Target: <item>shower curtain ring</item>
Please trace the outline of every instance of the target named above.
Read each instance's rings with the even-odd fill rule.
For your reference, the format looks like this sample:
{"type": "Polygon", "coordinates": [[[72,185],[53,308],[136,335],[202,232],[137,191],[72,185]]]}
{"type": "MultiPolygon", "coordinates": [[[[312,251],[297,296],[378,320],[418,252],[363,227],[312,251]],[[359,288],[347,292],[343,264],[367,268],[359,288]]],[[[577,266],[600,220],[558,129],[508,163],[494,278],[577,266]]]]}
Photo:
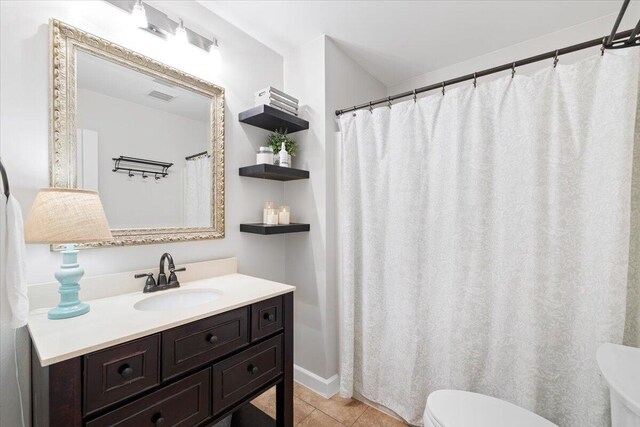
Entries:
{"type": "Polygon", "coordinates": [[[388,103],[388,106],[391,110],[392,105],[391,101],[391,97],[390,95],[387,99],[388,103]]]}
{"type": "Polygon", "coordinates": [[[354,117],[356,116],[357,106],[354,106],[353,109],[353,117],[354,117]]]}
{"type": "Polygon", "coordinates": [[[513,62],[511,72],[512,70],[511,77],[514,78],[516,71],[515,67],[517,63],[513,62]]]}
{"type": "Polygon", "coordinates": [[[557,68],[556,67],[559,61],[558,56],[558,50],[556,50],[555,53],[553,64],[553,68],[557,68]]]}
{"type": "Polygon", "coordinates": [[[371,114],[373,110],[372,105],[372,101],[370,101],[369,104],[369,110],[371,114]]]}
{"type": "Polygon", "coordinates": [[[477,86],[477,74],[475,71],[473,75],[474,76],[473,81],[473,85],[475,89],[477,86]]]}
{"type": "Polygon", "coordinates": [[[605,36],[602,40],[602,45],[600,49],[601,53],[601,56],[604,56],[605,48],[606,38],[605,36]]]}
{"type": "Polygon", "coordinates": [[[443,80],[442,85],[442,94],[444,97],[445,93],[445,83],[443,80]]]}
{"type": "Polygon", "coordinates": [[[414,89],[413,92],[413,97],[414,103],[417,102],[417,96],[416,89],[414,89]]]}

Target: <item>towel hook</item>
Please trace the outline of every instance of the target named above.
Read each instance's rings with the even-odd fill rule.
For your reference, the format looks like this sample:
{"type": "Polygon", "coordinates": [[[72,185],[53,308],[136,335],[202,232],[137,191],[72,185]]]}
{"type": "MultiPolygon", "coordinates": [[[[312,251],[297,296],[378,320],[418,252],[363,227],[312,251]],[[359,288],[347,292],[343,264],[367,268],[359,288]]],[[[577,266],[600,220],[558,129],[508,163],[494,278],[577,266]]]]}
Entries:
{"type": "Polygon", "coordinates": [[[558,56],[559,51],[557,50],[556,49],[553,63],[553,68],[557,68],[556,67],[559,61],[558,56]]]}
{"type": "Polygon", "coordinates": [[[511,72],[511,77],[514,78],[516,72],[515,65],[516,67],[516,63],[514,61],[512,64],[512,70],[511,68],[512,74],[511,72]]]}
{"type": "Polygon", "coordinates": [[[477,86],[477,74],[475,71],[473,74],[474,78],[473,76],[473,85],[475,89],[477,86]]]}
{"type": "Polygon", "coordinates": [[[444,97],[445,93],[445,83],[443,80],[442,85],[442,94],[444,97]]]}

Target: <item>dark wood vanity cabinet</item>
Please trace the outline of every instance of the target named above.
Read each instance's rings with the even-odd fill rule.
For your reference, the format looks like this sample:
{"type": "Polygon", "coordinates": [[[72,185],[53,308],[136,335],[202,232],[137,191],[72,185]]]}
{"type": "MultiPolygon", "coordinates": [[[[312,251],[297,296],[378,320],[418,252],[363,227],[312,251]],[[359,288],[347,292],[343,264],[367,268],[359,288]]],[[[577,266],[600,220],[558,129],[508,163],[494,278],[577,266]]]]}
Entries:
{"type": "Polygon", "coordinates": [[[34,353],[32,372],[33,383],[32,398],[33,426],[70,427],[96,427],[111,426],[128,427],[211,426],[272,386],[276,384],[276,426],[291,427],[293,423],[293,293],[288,293],[118,345],[51,365],[43,368],[34,353]]]}

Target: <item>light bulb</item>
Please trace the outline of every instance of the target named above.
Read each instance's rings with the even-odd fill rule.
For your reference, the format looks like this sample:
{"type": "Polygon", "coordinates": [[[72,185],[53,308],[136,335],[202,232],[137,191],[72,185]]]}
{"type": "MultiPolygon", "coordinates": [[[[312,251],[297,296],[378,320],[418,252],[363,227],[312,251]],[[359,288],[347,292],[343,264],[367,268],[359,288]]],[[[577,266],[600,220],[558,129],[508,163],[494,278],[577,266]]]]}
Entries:
{"type": "Polygon", "coordinates": [[[216,39],[214,39],[212,44],[210,45],[209,50],[209,54],[212,59],[213,65],[215,68],[215,70],[219,70],[221,63],[220,49],[218,45],[218,43],[216,39]]]}
{"type": "Polygon", "coordinates": [[[148,22],[146,16],[145,10],[141,0],[137,0],[135,4],[132,11],[131,16],[133,24],[137,27],[144,28],[148,28],[148,22]]]}
{"type": "Polygon", "coordinates": [[[188,38],[186,29],[184,26],[182,19],[181,18],[179,26],[176,29],[174,37],[177,42],[182,43],[188,43],[188,38]]]}

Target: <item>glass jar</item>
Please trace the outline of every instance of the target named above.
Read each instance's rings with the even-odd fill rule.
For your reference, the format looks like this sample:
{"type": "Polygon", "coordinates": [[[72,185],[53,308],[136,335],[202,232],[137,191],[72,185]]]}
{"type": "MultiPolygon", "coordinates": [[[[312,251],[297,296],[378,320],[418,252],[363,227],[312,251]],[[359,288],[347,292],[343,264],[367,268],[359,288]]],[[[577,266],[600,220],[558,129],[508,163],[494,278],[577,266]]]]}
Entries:
{"type": "Polygon", "coordinates": [[[278,225],[278,210],[276,209],[267,209],[266,222],[267,225],[278,225]]]}
{"type": "Polygon", "coordinates": [[[275,204],[274,202],[266,201],[268,202],[264,202],[263,211],[263,224],[267,224],[268,215],[270,210],[275,210],[275,204]]]}
{"type": "Polygon", "coordinates": [[[261,146],[258,150],[256,156],[256,164],[272,164],[273,162],[274,155],[273,150],[271,147],[261,146]]]}

